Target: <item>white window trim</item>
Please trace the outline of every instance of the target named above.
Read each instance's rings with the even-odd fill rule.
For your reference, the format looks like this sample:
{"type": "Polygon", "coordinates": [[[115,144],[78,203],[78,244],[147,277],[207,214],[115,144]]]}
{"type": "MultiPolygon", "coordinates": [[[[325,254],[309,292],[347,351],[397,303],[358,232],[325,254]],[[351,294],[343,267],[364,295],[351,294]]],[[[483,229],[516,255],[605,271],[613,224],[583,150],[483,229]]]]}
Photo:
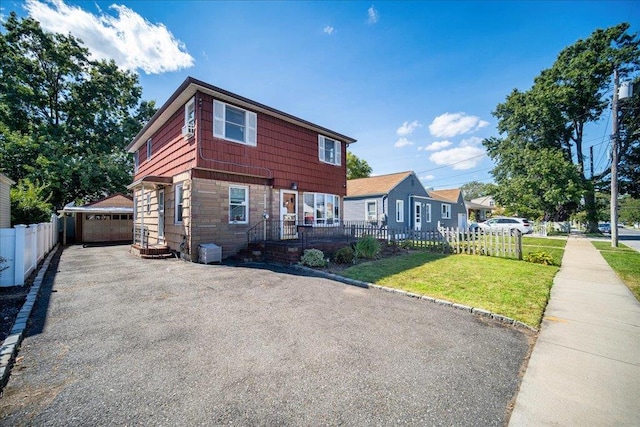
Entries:
{"type": "Polygon", "coordinates": [[[225,140],[251,146],[257,146],[257,114],[234,105],[225,103],[220,101],[214,100],[214,109],[213,116],[214,124],[213,128],[214,136],[225,140]],[[239,140],[227,137],[225,132],[226,126],[226,110],[227,106],[243,111],[245,115],[245,137],[246,141],[239,140]]]}
{"type": "Polygon", "coordinates": [[[404,201],[402,200],[396,200],[396,222],[401,223],[405,222],[404,221],[404,201]]]}
{"type": "Polygon", "coordinates": [[[146,152],[147,158],[146,156],[146,161],[148,161],[151,159],[152,155],[152,138],[149,138],[146,143],[146,152]]]}
{"type": "Polygon", "coordinates": [[[174,224],[182,224],[184,217],[182,213],[182,219],[178,220],[178,212],[184,210],[184,196],[183,183],[175,185],[174,196],[174,224]],[[179,203],[178,193],[182,195],[182,203],[179,203]]]}
{"type": "Polygon", "coordinates": [[[195,126],[195,97],[192,97],[185,105],[185,117],[184,122],[186,126],[191,126],[191,127],[195,126]],[[193,119],[189,121],[189,113],[190,109],[193,109],[193,119]]]}
{"type": "Polygon", "coordinates": [[[134,172],[138,172],[139,168],[139,150],[135,151],[133,156],[134,164],[134,172]]]}
{"type": "Polygon", "coordinates": [[[423,222],[430,223],[431,223],[431,204],[429,203],[428,202],[425,206],[425,208],[423,216],[425,219],[425,221],[423,222]]]}
{"type": "Polygon", "coordinates": [[[304,209],[306,206],[306,197],[311,195],[313,199],[313,206],[311,206],[312,212],[312,226],[317,227],[332,227],[339,226],[341,221],[341,214],[340,197],[334,194],[310,192],[305,192],[303,195],[303,219],[306,226],[307,222],[304,217],[307,213],[304,209]],[[318,196],[324,196],[324,216],[321,218],[316,218],[316,209],[318,196]],[[332,223],[328,223],[329,219],[327,213],[327,206],[329,205],[328,198],[332,198],[334,211],[333,214],[332,223]],[[337,207],[337,215],[335,211],[337,207]],[[324,221],[321,223],[318,221],[324,221]]]}
{"type": "Polygon", "coordinates": [[[373,199],[367,199],[369,200],[365,200],[364,210],[365,220],[368,221],[377,221],[378,219],[378,209],[377,200],[373,199]],[[372,204],[373,203],[375,210],[374,218],[370,218],[369,215],[369,210],[368,208],[370,204],[372,204]]]}
{"type": "Polygon", "coordinates": [[[324,135],[318,135],[318,145],[319,159],[321,162],[337,166],[341,166],[341,142],[337,140],[323,136],[324,135]],[[325,148],[326,140],[329,140],[335,143],[335,155],[334,162],[331,162],[325,159],[325,148]]]}
{"type": "Polygon", "coordinates": [[[228,203],[229,215],[228,213],[229,219],[229,224],[249,224],[249,186],[231,185],[229,187],[229,194],[228,192],[229,198],[228,203]],[[245,220],[242,221],[233,219],[231,216],[231,189],[241,189],[245,190],[245,201],[239,205],[245,207],[245,220]]]}
{"type": "Polygon", "coordinates": [[[442,206],[441,218],[444,219],[451,219],[451,206],[452,205],[443,203],[442,206]]]}

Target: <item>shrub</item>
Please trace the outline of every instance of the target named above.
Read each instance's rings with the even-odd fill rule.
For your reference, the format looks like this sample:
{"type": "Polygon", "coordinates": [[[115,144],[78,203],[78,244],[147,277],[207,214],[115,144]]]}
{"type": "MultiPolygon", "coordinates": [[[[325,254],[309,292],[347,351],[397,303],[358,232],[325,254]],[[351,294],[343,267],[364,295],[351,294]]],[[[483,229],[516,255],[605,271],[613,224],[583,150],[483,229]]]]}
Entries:
{"type": "Polygon", "coordinates": [[[307,249],[301,258],[300,263],[303,265],[311,267],[323,267],[326,265],[326,261],[324,257],[324,253],[318,249],[307,249]]]}
{"type": "Polygon", "coordinates": [[[355,246],[355,250],[354,255],[357,258],[361,258],[372,259],[376,258],[379,253],[381,249],[381,246],[378,240],[377,240],[372,236],[362,236],[357,242],[355,246]]]}
{"type": "Polygon", "coordinates": [[[524,258],[525,261],[544,265],[553,265],[554,261],[553,257],[549,254],[540,250],[539,252],[534,252],[527,254],[524,258]]]}
{"type": "Polygon", "coordinates": [[[354,259],[354,252],[351,246],[347,246],[340,249],[335,253],[334,258],[334,262],[341,264],[349,264],[353,263],[354,259]]]}

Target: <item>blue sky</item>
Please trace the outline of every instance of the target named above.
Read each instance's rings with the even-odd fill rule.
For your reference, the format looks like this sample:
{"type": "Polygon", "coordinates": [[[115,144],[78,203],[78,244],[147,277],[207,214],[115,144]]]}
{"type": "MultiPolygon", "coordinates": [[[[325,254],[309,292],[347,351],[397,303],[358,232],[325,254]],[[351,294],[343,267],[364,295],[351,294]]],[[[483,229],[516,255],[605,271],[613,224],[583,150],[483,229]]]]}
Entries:
{"type": "MultiPolygon", "coordinates": [[[[49,31],[71,33],[82,39],[97,57],[113,57],[120,66],[139,73],[144,99],[155,99],[160,106],[188,75],[358,139],[349,149],[372,166],[375,175],[414,170],[426,186],[440,189],[456,187],[473,180],[490,183],[492,163],[483,152],[482,138],[498,135],[492,111],[515,88],[526,91],[540,71],[551,66],[560,50],[595,31],[623,22],[631,23],[631,32],[639,32],[640,2],[625,1],[455,2],[316,2],[124,1],[2,0],[0,12],[4,17],[13,10],[20,16],[32,15],[49,31]]],[[[599,124],[588,127],[585,146],[594,145],[596,172],[607,166],[608,117],[604,116],[599,124]]]]}

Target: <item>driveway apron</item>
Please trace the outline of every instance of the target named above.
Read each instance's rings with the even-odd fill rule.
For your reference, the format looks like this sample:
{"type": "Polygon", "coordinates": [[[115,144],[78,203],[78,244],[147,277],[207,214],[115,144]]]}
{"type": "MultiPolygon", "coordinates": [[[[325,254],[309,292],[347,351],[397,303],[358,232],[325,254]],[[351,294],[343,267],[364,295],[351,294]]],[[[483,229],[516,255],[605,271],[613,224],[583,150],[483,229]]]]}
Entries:
{"type": "Polygon", "coordinates": [[[0,425],[280,425],[441,425],[504,425],[519,382],[519,374],[528,351],[530,336],[524,332],[466,312],[388,292],[358,288],[325,279],[263,269],[187,263],[179,260],[141,260],[129,254],[127,246],[87,247],[66,247],[54,272],[47,276],[11,377],[0,402],[0,425]]]}

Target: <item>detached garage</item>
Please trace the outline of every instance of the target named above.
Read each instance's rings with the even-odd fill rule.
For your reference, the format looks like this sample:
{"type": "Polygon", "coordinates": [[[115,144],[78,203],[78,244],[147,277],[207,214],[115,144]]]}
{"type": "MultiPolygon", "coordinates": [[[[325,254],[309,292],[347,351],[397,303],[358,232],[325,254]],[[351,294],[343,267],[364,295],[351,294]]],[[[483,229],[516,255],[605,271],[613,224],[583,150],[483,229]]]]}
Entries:
{"type": "MultiPolygon", "coordinates": [[[[75,235],[74,242],[79,243],[118,242],[131,242],[133,237],[133,202],[132,197],[119,193],[94,202],[81,206],[68,205],[58,212],[64,216],[71,215],[75,218],[75,235]]],[[[63,243],[65,246],[70,238],[66,219],[63,223],[63,243]]]]}

